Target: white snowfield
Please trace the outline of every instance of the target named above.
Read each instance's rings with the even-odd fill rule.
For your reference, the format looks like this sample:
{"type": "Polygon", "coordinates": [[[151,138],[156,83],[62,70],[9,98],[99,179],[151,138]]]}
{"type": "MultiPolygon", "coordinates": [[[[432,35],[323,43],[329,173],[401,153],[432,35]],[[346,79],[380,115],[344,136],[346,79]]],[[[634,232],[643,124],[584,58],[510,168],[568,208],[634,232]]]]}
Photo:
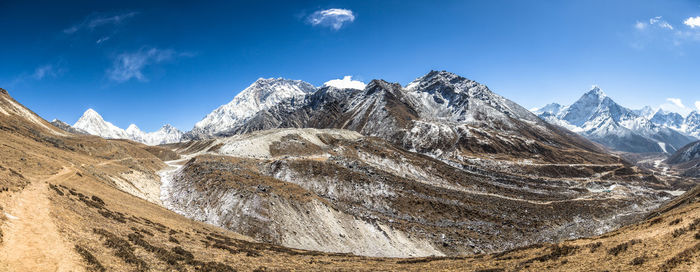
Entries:
{"type": "Polygon", "coordinates": [[[183,133],[172,126],[167,124],[157,131],[148,133],[141,131],[135,124],[131,124],[126,130],[120,128],[104,120],[102,116],[93,109],[88,109],[78,121],[72,127],[82,130],[90,134],[109,139],[129,139],[149,145],[155,145],[180,142],[183,138],[183,133]]]}
{"type": "Polygon", "coordinates": [[[281,141],[283,137],[290,135],[296,135],[320,147],[326,147],[319,137],[322,134],[326,134],[338,139],[352,140],[356,140],[364,136],[356,132],[347,130],[321,129],[303,128],[305,129],[277,129],[253,132],[253,133],[238,135],[221,139],[217,139],[212,146],[223,144],[220,148],[218,154],[240,157],[263,158],[271,158],[270,147],[273,143],[281,141]]]}

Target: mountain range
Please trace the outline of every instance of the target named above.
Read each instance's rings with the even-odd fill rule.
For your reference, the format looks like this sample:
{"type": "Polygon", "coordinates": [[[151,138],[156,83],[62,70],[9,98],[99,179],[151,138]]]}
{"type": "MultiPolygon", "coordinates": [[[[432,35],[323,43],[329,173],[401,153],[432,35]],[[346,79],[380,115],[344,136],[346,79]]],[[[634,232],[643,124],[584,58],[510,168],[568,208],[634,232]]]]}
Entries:
{"type": "Polygon", "coordinates": [[[74,125],[70,127],[66,127],[66,123],[59,120],[55,120],[51,123],[64,130],[75,133],[75,132],[89,134],[99,136],[108,139],[129,139],[149,145],[156,145],[179,142],[183,140],[183,133],[171,125],[167,124],[162,127],[157,131],[148,133],[140,130],[135,124],[131,124],[126,130],[118,127],[111,123],[104,120],[102,116],[93,109],[87,109],[84,113],[74,125]]]}
{"type": "MultiPolygon", "coordinates": [[[[349,79],[329,81],[319,88],[300,80],[290,80],[282,78],[261,78],[242,91],[230,102],[219,107],[207,115],[188,132],[182,132],[167,124],[156,132],[146,133],[133,124],[126,129],[121,129],[106,121],[94,110],[88,109],[72,127],[75,131],[116,139],[129,139],[150,145],[154,145],[225,136],[278,127],[318,127],[349,128],[369,135],[382,137],[401,144],[407,149],[412,150],[448,153],[464,139],[469,130],[459,128],[465,124],[478,127],[500,128],[509,127],[514,130],[519,122],[538,123],[539,119],[526,112],[520,107],[515,107],[513,102],[483,91],[483,85],[467,80],[461,83],[458,76],[445,72],[434,71],[404,87],[377,80],[370,82],[369,88],[380,92],[361,93],[367,87],[363,83],[349,79]],[[435,82],[455,80],[459,84],[446,89],[430,89],[435,82]],[[381,115],[377,119],[366,118],[363,114],[381,115]],[[388,117],[392,122],[388,127],[382,122],[388,117]],[[382,120],[381,125],[374,124],[373,120],[382,120]],[[485,116],[488,120],[479,120],[478,116],[485,116]],[[468,92],[455,91],[450,89],[462,89],[468,92]],[[475,97],[488,98],[483,100],[472,99],[475,97]],[[377,107],[391,109],[377,111],[377,107]]],[[[634,110],[621,106],[609,97],[598,87],[594,87],[577,101],[568,106],[552,103],[532,111],[540,118],[551,124],[566,128],[608,148],[625,152],[646,153],[671,153],[700,137],[700,113],[694,111],[686,116],[660,109],[655,111],[650,107],[634,110]]],[[[512,150],[512,141],[504,142],[498,137],[491,137],[489,141],[500,142],[512,150]]],[[[467,142],[470,150],[478,150],[478,144],[467,142]]],[[[60,128],[69,128],[55,122],[60,128]]]]}
{"type": "Polygon", "coordinates": [[[685,118],[679,114],[660,110],[651,115],[652,109],[648,107],[638,110],[631,110],[620,105],[610,98],[599,87],[595,86],[571,105],[565,106],[555,103],[549,104],[541,108],[533,110],[539,117],[548,122],[568,129],[578,133],[591,140],[615,150],[638,153],[667,153],[671,154],[687,144],[696,140],[700,133],[700,115],[695,110],[685,118]]]}

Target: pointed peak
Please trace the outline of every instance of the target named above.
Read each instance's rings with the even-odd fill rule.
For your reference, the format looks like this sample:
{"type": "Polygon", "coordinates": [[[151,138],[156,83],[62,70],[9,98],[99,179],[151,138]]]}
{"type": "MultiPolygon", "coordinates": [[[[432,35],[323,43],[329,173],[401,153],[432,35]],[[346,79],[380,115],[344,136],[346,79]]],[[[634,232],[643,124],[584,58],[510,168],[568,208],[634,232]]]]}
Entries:
{"type": "Polygon", "coordinates": [[[160,128],[160,130],[165,131],[179,130],[170,124],[166,124],[164,125],[160,128]]]}
{"type": "Polygon", "coordinates": [[[277,88],[293,88],[298,89],[304,92],[309,93],[315,91],[316,87],[311,84],[301,80],[293,80],[280,77],[276,78],[259,78],[244,90],[252,90],[270,88],[270,87],[277,88]]]}
{"type": "Polygon", "coordinates": [[[140,130],[137,125],[136,125],[132,123],[133,124],[130,124],[127,128],[127,130],[134,130],[132,129],[140,130]]]}
{"type": "Polygon", "coordinates": [[[438,78],[442,78],[447,80],[451,80],[457,78],[461,78],[460,76],[454,73],[443,70],[441,71],[431,70],[431,71],[422,77],[418,79],[423,81],[438,78]]]}
{"type": "Polygon", "coordinates": [[[94,109],[90,108],[84,112],[82,117],[80,118],[95,118],[102,119],[102,116],[97,112],[94,109]]]}
{"type": "Polygon", "coordinates": [[[601,98],[604,98],[608,96],[601,90],[599,86],[595,85],[594,84],[591,88],[585,95],[594,96],[601,98]]]}

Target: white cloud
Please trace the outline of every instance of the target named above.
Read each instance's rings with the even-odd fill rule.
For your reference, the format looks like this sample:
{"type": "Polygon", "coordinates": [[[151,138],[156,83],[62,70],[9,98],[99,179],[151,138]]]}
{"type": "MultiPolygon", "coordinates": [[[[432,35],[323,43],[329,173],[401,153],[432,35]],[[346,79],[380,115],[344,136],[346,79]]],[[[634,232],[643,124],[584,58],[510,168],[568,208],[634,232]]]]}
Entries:
{"type": "Polygon", "coordinates": [[[694,103],[696,108],[699,110],[700,110],[700,101],[695,101],[695,103],[694,103]]]}
{"type": "Polygon", "coordinates": [[[662,16],[657,16],[648,20],[650,25],[655,25],[659,27],[667,29],[672,30],[674,29],[672,25],[671,25],[666,21],[662,19],[662,16]]]}
{"type": "Polygon", "coordinates": [[[667,103],[662,104],[661,103],[660,108],[666,111],[675,112],[684,115],[688,114],[691,110],[691,109],[687,107],[683,104],[681,99],[677,98],[667,98],[667,103]]]}
{"type": "Polygon", "coordinates": [[[77,32],[83,29],[87,29],[92,30],[100,26],[107,25],[116,25],[121,23],[127,19],[136,16],[139,12],[127,12],[129,13],[112,14],[108,15],[104,14],[95,14],[91,15],[86,18],[80,23],[63,30],[64,33],[69,35],[77,32]]]}
{"type": "Polygon", "coordinates": [[[687,18],[684,22],[684,24],[692,28],[696,28],[696,27],[700,28],[700,16],[695,16],[697,17],[691,17],[687,18]]]}
{"type": "Polygon", "coordinates": [[[637,28],[639,30],[644,30],[646,28],[647,24],[643,22],[637,21],[635,24],[635,28],[637,28]]]}
{"type": "Polygon", "coordinates": [[[354,89],[359,89],[361,90],[365,88],[366,84],[361,81],[353,80],[352,81],[352,76],[346,76],[342,79],[336,79],[325,82],[324,85],[334,87],[341,89],[347,89],[345,88],[354,89]]]}
{"type": "Polygon", "coordinates": [[[155,48],[145,49],[143,48],[135,52],[118,54],[113,63],[112,68],[107,71],[108,75],[110,79],[119,82],[127,81],[134,78],[140,81],[147,81],[147,80],[142,71],[147,66],[171,60],[176,57],[176,51],[169,49],[159,49],[155,48]]]}
{"type": "Polygon", "coordinates": [[[334,9],[320,10],[315,12],[307,17],[307,22],[314,26],[324,26],[329,27],[335,30],[338,30],[343,27],[344,24],[353,22],[355,19],[355,15],[351,10],[345,9],[340,9],[332,8],[334,9]]]}
{"type": "Polygon", "coordinates": [[[685,108],[685,106],[683,104],[681,99],[677,98],[667,98],[667,101],[671,102],[671,103],[680,108],[685,108]]]}

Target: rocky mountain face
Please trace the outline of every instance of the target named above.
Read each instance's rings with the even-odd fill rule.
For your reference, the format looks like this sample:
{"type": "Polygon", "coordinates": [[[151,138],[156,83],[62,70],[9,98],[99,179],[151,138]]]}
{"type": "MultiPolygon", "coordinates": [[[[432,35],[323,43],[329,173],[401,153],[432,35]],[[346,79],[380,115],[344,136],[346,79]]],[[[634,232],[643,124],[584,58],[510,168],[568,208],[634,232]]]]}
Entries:
{"type": "Polygon", "coordinates": [[[88,132],[84,131],[81,129],[75,128],[64,122],[60,120],[56,119],[54,119],[51,123],[51,124],[60,129],[74,134],[89,134],[88,132]]]}
{"type": "Polygon", "coordinates": [[[122,129],[103,119],[101,115],[92,109],[88,109],[83,115],[71,128],[93,135],[102,137],[108,139],[127,139],[143,143],[149,145],[156,145],[179,142],[183,139],[184,133],[170,125],[166,124],[157,131],[148,133],[140,130],[135,124],[131,124],[126,130],[122,129]]]}
{"type": "Polygon", "coordinates": [[[272,78],[266,79],[260,78],[240,93],[230,102],[218,108],[196,124],[192,130],[188,134],[187,138],[206,138],[239,126],[261,110],[265,110],[283,102],[292,103],[296,100],[301,100],[306,95],[315,91],[316,87],[308,83],[298,80],[289,80],[281,78],[272,78]]]}
{"type": "Polygon", "coordinates": [[[687,145],[680,149],[667,159],[666,161],[675,171],[680,173],[680,176],[685,177],[693,177],[700,178],[700,141],[696,141],[687,145]]]}
{"type": "Polygon", "coordinates": [[[655,113],[650,120],[653,123],[658,125],[667,127],[672,128],[676,130],[680,130],[685,120],[683,116],[678,113],[665,111],[661,109],[655,113]]]}
{"type": "Polygon", "coordinates": [[[693,111],[685,117],[682,123],[678,129],[677,130],[679,131],[695,137],[700,139],[700,113],[697,112],[699,111],[693,111]]]}
{"type": "Polygon", "coordinates": [[[687,162],[693,160],[700,159],[700,141],[696,141],[696,142],[689,144],[685,146],[679,150],[672,156],[667,160],[670,163],[674,164],[687,162]]]}
{"type": "Polygon", "coordinates": [[[587,138],[613,149],[626,152],[645,153],[655,152],[672,153],[686,144],[695,140],[695,138],[678,131],[680,124],[684,122],[682,116],[672,113],[658,112],[648,119],[649,108],[635,111],[619,105],[601,91],[596,85],[592,90],[586,93],[578,100],[571,105],[563,107],[557,104],[550,104],[535,111],[538,116],[552,124],[558,125],[580,134],[587,138]]]}

